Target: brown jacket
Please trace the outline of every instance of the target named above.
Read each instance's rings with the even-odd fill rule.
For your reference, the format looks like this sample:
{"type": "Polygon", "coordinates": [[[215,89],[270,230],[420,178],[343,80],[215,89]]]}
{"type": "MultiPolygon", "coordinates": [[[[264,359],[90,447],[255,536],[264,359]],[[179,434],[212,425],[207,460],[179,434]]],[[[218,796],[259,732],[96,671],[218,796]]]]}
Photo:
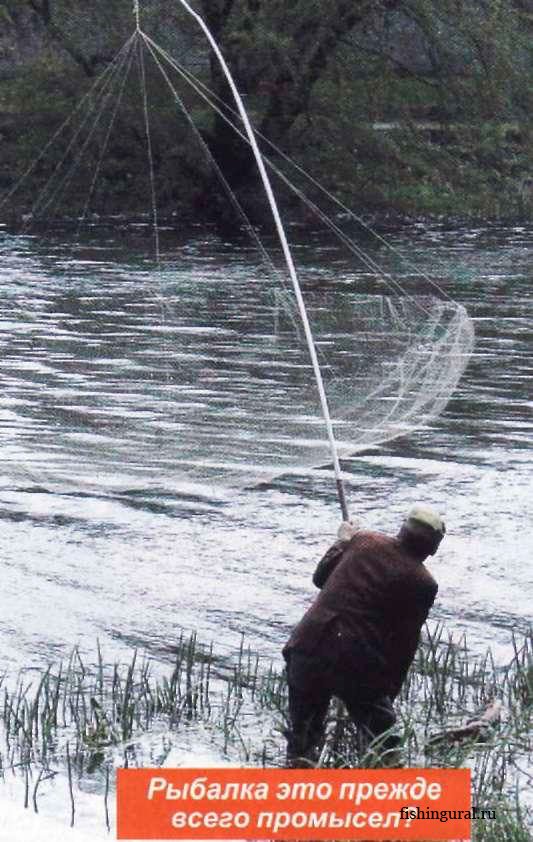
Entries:
{"type": "Polygon", "coordinates": [[[335,662],[338,667],[364,675],[367,685],[395,697],[399,691],[418,645],[420,632],[437,593],[437,584],[425,567],[399,540],[376,532],[358,531],[349,542],[337,542],[326,554],[317,567],[312,581],[322,590],[291,635],[283,651],[286,657],[294,649],[335,662]]]}

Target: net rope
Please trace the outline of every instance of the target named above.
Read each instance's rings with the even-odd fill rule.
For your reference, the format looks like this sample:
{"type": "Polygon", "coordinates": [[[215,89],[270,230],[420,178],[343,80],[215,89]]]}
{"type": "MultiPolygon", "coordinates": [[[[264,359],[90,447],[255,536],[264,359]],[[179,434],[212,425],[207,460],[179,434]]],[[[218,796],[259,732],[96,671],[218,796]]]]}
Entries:
{"type": "MultiPolygon", "coordinates": [[[[389,251],[399,257],[403,264],[412,268],[415,274],[421,277],[442,297],[450,298],[445,289],[377,231],[343,202],[279,147],[257,129],[255,129],[256,135],[278,156],[303,177],[345,214],[352,219],[389,251]]],[[[179,63],[170,53],[155,42],[143,31],[143,38],[156,50],[221,118],[246,142],[245,136],[234,120],[239,118],[238,113],[190,71],[179,63]]],[[[306,196],[304,190],[299,190],[281,170],[267,157],[263,156],[268,165],[293,192],[300,197],[304,204],[318,216],[348,247],[362,261],[368,261],[369,268],[383,274],[383,268],[366,254],[331,218],[306,196]]],[[[400,284],[390,275],[388,279],[391,286],[399,290],[400,284]]]]}
{"type": "MultiPolygon", "coordinates": [[[[13,185],[0,198],[0,211],[6,207],[11,199],[34,172],[43,159],[55,146],[68,127],[72,125],[78,116],[86,109],[85,116],[72,139],[73,144],[89,120],[97,102],[99,94],[104,91],[127,56],[136,38],[135,33],[127,41],[90,87],[89,91],[82,97],[77,105],[56,130],[37,156],[27,167],[13,185]]],[[[54,177],[66,160],[66,154],[58,163],[50,178],[54,177]]],[[[40,191],[40,195],[45,193],[46,186],[40,191]]]]}
{"type": "MultiPolygon", "coordinates": [[[[269,158],[263,156],[264,161],[269,167],[280,179],[303,203],[310,210],[334,233],[338,240],[344,244],[367,268],[379,275],[382,281],[394,292],[404,295],[410,295],[399,282],[369,255],[351,238],[345,233],[343,229],[286,176],[269,158]]],[[[182,75],[182,69],[165,50],[160,49],[156,43],[143,33],[144,38],[149,47],[156,51],[176,70],[184,77],[198,94],[225,120],[243,140],[247,142],[246,136],[238,127],[205,93],[202,88],[193,83],[188,75],[182,75]]],[[[299,167],[273,145],[269,145],[303,174],[309,178],[303,169],[299,167]]],[[[444,297],[450,297],[432,280],[431,285],[444,297]]],[[[332,195],[326,191],[328,198],[332,195]]],[[[366,225],[368,231],[374,232],[366,225]]],[[[383,240],[380,236],[376,235],[378,239],[383,240]]],[[[417,306],[423,306],[418,301],[417,306]]],[[[265,138],[258,133],[260,137],[265,138]]]]}
{"type": "Polygon", "coordinates": [[[125,87],[129,76],[134,55],[134,51],[131,44],[124,65],[124,70],[121,81],[119,78],[119,87],[115,102],[100,151],[91,182],[88,190],[86,199],[79,217],[76,233],[76,241],[78,241],[82,226],[88,215],[91,201],[95,191],[98,182],[102,167],[123,98],[125,87]]]}
{"type": "MultiPolygon", "coordinates": [[[[123,90],[126,77],[123,70],[131,65],[128,61],[133,42],[131,42],[128,50],[121,55],[113,70],[112,74],[107,78],[100,92],[100,99],[96,100],[88,110],[86,116],[72,136],[64,153],[43,189],[32,206],[30,215],[27,222],[37,215],[44,217],[57,207],[69,184],[82,163],[84,156],[95,136],[97,131],[104,121],[106,111],[113,102],[113,98],[123,90]],[[89,129],[80,147],[76,150],[76,144],[88,124],[89,129]],[[62,168],[67,170],[60,178],[62,168]],[[64,166],[71,160],[70,166],[64,166]]],[[[110,128],[116,115],[117,105],[111,112],[110,128]]]]}
{"type": "Polygon", "coordinates": [[[250,221],[237,197],[231,188],[221,169],[212,154],[207,143],[195,123],[184,102],[158,57],[158,53],[152,40],[142,33],[142,37],[153,60],[171,93],[173,99],[191,130],[196,140],[217,177],[230,202],[241,220],[246,232],[255,245],[265,265],[281,286],[287,282],[282,272],[278,271],[272,258],[255,228],[250,221]]]}
{"type": "MultiPolygon", "coordinates": [[[[138,57],[144,124],[146,139],[146,147],[148,163],[152,220],[152,224],[154,235],[154,241],[156,265],[159,266],[161,258],[160,249],[157,197],[155,183],[155,173],[150,124],[147,89],[146,74],[143,45],[140,37],[137,41],[138,57]]],[[[138,18],[138,2],[137,5],[137,24],[139,27],[138,18]]]]}

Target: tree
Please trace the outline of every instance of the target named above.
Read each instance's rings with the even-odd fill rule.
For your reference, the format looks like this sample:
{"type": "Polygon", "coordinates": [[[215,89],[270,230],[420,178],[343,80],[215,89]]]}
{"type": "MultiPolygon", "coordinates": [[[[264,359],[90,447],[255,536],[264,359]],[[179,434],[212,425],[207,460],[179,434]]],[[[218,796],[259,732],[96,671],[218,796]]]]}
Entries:
{"type": "MultiPolygon", "coordinates": [[[[533,0],[478,0],[467,5],[459,0],[284,0],[189,0],[204,18],[224,54],[257,130],[287,152],[304,156],[307,167],[326,176],[334,190],[345,185],[352,194],[379,195],[387,202],[395,183],[399,190],[410,180],[411,195],[448,185],[453,194],[456,180],[463,181],[463,166],[477,165],[483,180],[491,167],[494,181],[505,171],[510,191],[530,166],[528,125],[531,106],[533,0]],[[501,124],[519,120],[514,148],[499,142],[501,124]],[[421,118],[439,123],[433,136],[419,132],[421,118]],[[400,138],[399,132],[375,130],[376,122],[408,128],[400,138]]],[[[33,69],[26,63],[27,89],[42,85],[43,73],[55,74],[46,108],[60,110],[69,97],[79,96],[103,70],[134,30],[133,0],[0,0],[4,29],[19,30],[23,41],[31,18],[33,32],[39,33],[46,59],[33,69]]],[[[187,151],[187,128],[169,127],[166,84],[147,60],[148,83],[154,115],[154,161],[167,197],[196,197],[204,209],[212,204],[213,174],[202,158],[187,151]],[[190,190],[184,189],[180,177],[186,177],[190,190]]],[[[231,108],[235,107],[225,76],[197,24],[177,0],[140,0],[142,28],[190,69],[231,108]]],[[[249,149],[227,122],[188,92],[185,98],[219,167],[234,190],[254,195],[255,166],[249,149]]],[[[121,124],[128,159],[143,154],[144,128],[121,124]]],[[[131,107],[127,119],[136,112],[137,80],[129,76],[125,97],[131,107]]],[[[37,111],[20,97],[26,112],[37,111]]],[[[122,154],[117,145],[117,168],[122,154]]]]}
{"type": "MultiPolygon", "coordinates": [[[[337,49],[347,34],[383,11],[400,6],[401,0],[298,0],[290,4],[282,0],[200,0],[204,18],[218,41],[240,89],[251,101],[259,131],[275,143],[281,146],[297,119],[308,111],[315,86],[334,60],[337,49]]],[[[237,186],[250,178],[251,159],[224,120],[216,117],[211,140],[214,155],[225,173],[229,173],[237,186]]],[[[211,64],[212,85],[218,96],[233,106],[227,83],[213,58],[211,64]]]]}

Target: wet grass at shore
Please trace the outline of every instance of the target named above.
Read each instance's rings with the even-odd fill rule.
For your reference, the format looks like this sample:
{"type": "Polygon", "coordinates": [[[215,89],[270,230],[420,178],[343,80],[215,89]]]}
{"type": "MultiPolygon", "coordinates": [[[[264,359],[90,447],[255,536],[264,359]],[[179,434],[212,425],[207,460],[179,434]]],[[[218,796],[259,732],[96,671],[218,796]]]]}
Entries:
{"type": "MultiPolygon", "coordinates": [[[[103,798],[107,818],[114,785],[114,769],[118,766],[172,765],[176,750],[185,745],[204,748],[225,761],[241,765],[283,766],[287,695],[284,674],[252,651],[243,640],[233,657],[219,655],[213,645],[204,646],[192,635],[178,641],[169,675],[155,676],[151,660],[135,651],[127,664],[107,664],[99,646],[91,666],[74,649],[67,663],[47,669],[36,678],[34,671],[22,672],[14,686],[3,678],[0,708],[0,756],[2,777],[20,779],[25,805],[37,810],[47,782],[59,775],[67,779],[72,823],[75,819],[77,795],[80,789],[96,792],[103,798]]],[[[507,666],[496,666],[491,655],[473,657],[466,639],[452,639],[440,628],[426,635],[396,705],[401,743],[396,761],[404,766],[471,767],[473,804],[495,816],[473,822],[473,838],[479,842],[530,840],[528,826],[533,817],[531,801],[527,797],[533,778],[533,643],[531,634],[514,640],[514,653],[507,666]],[[476,719],[497,701],[501,714],[471,735],[462,733],[465,723],[476,719]]],[[[332,705],[321,764],[338,767],[379,767],[388,761],[375,744],[362,758],[358,756],[356,734],[339,705],[332,705]]]]}

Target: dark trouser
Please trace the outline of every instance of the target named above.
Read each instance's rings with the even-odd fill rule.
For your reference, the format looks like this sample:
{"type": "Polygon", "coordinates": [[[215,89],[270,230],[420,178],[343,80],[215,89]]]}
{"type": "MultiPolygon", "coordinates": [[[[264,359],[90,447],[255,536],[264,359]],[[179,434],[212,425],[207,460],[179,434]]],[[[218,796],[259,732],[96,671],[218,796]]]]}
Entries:
{"type": "MultiPolygon", "coordinates": [[[[334,695],[344,703],[351,718],[358,729],[359,749],[363,753],[372,741],[392,727],[396,721],[390,698],[370,688],[356,672],[336,668],[321,657],[292,650],[287,660],[287,676],[289,692],[289,714],[290,724],[287,733],[287,763],[296,766],[299,759],[315,762],[318,757],[324,734],[325,721],[330,701],[334,695]]],[[[394,735],[387,735],[381,750],[394,748],[398,741],[394,735]]]]}

